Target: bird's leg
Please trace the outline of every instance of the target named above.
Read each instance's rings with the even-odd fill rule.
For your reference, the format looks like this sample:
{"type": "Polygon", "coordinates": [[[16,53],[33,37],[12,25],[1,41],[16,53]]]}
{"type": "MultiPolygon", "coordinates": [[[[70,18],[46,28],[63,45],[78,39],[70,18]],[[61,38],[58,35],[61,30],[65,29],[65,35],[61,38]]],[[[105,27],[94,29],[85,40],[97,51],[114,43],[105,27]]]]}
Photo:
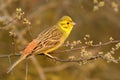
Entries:
{"type": "Polygon", "coordinates": [[[46,56],[52,59],[56,60],[57,58],[47,53],[44,53],[46,56]]]}

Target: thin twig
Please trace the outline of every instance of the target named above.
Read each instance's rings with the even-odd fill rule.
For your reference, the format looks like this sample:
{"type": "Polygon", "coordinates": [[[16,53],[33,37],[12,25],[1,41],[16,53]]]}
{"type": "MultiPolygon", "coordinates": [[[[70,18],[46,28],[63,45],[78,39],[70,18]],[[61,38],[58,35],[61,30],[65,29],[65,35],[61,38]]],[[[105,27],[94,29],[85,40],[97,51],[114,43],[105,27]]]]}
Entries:
{"type": "MultiPolygon", "coordinates": [[[[120,40],[113,40],[115,41],[111,41],[100,44],[93,45],[92,47],[98,47],[107,45],[120,42],[120,40]]],[[[59,50],[54,53],[57,53],[68,52],[78,50],[82,49],[82,47],[77,47],[79,48],[68,49],[60,51],[59,50]]],[[[5,58],[9,56],[11,57],[14,56],[20,56],[22,54],[8,54],[10,55],[7,54],[5,55],[0,55],[0,58],[5,58]]],[[[82,46],[85,47],[91,47],[89,46],[82,46]]]]}
{"type": "Polygon", "coordinates": [[[20,56],[22,54],[7,54],[5,55],[0,55],[0,58],[3,58],[16,56],[20,56]]]}
{"type": "MultiPolygon", "coordinates": [[[[104,55],[99,54],[95,56],[92,56],[86,59],[82,58],[76,59],[68,59],[64,60],[66,59],[62,59],[55,57],[51,59],[54,59],[55,61],[64,62],[73,62],[82,63],[95,60],[100,58],[100,59],[112,62],[117,63],[119,63],[120,61],[120,59],[115,59],[117,60],[113,59],[109,59],[104,55]]],[[[49,58],[50,58],[50,57],[49,56],[49,58]]]]}
{"type": "Polygon", "coordinates": [[[26,59],[26,71],[25,80],[28,80],[28,59],[26,59]]]}
{"type": "Polygon", "coordinates": [[[79,62],[90,61],[96,59],[104,57],[101,55],[96,55],[98,56],[93,56],[87,59],[80,58],[78,59],[66,59],[66,60],[58,58],[54,58],[54,60],[61,62],[79,62]]]}
{"type": "Polygon", "coordinates": [[[46,78],[44,74],[44,72],[42,68],[39,64],[39,63],[36,59],[34,55],[30,57],[30,58],[35,66],[38,72],[39,76],[41,80],[46,80],[46,78]]]}
{"type": "MultiPolygon", "coordinates": [[[[98,47],[105,46],[111,44],[120,42],[120,40],[113,40],[115,41],[111,41],[100,44],[95,44],[90,46],[83,46],[75,48],[69,49],[58,51],[57,52],[58,53],[68,52],[73,51],[80,50],[84,47],[84,48],[91,47],[98,47]]],[[[55,53],[56,53],[56,52],[55,52],[55,53]]]]}
{"type": "Polygon", "coordinates": [[[62,65],[52,67],[44,68],[44,72],[54,72],[63,70],[71,66],[72,66],[74,65],[70,63],[66,64],[67,63],[63,64],[60,64],[62,65]]]}
{"type": "Polygon", "coordinates": [[[11,66],[11,60],[10,56],[8,56],[9,63],[11,66]]]}
{"type": "Polygon", "coordinates": [[[106,42],[105,43],[92,45],[92,47],[96,47],[103,46],[111,44],[120,42],[120,40],[116,40],[112,41],[106,42]]]}

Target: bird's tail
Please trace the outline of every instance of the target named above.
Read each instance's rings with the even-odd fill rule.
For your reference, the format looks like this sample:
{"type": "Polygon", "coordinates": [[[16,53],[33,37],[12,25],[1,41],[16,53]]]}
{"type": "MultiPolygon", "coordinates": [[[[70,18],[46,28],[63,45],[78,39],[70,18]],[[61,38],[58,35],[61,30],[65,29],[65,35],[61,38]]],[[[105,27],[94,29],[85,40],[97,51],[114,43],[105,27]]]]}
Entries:
{"type": "Polygon", "coordinates": [[[21,55],[19,59],[11,66],[10,67],[7,72],[7,73],[11,72],[16,65],[25,59],[27,55],[21,55]]]}

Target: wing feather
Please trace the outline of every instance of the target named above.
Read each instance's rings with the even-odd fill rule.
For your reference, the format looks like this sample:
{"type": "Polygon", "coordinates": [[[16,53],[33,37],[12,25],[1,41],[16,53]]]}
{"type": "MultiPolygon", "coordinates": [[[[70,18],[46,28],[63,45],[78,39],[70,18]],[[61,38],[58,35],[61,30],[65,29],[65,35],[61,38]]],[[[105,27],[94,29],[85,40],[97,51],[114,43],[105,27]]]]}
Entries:
{"type": "Polygon", "coordinates": [[[37,44],[36,48],[34,48],[33,52],[36,52],[34,53],[39,52],[43,52],[51,49],[56,47],[57,46],[61,43],[62,35],[63,37],[63,32],[61,31],[56,27],[53,28],[46,31],[45,30],[45,34],[44,32],[37,37],[37,38],[39,41],[38,46],[37,44]]]}

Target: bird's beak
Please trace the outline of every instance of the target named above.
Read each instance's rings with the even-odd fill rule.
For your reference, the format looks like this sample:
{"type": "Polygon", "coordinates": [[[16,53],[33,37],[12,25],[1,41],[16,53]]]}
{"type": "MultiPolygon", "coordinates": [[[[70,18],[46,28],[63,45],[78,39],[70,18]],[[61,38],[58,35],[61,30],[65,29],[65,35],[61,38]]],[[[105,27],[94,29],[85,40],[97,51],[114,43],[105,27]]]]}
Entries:
{"type": "Polygon", "coordinates": [[[76,23],[74,22],[71,24],[76,25],[76,23]]]}

